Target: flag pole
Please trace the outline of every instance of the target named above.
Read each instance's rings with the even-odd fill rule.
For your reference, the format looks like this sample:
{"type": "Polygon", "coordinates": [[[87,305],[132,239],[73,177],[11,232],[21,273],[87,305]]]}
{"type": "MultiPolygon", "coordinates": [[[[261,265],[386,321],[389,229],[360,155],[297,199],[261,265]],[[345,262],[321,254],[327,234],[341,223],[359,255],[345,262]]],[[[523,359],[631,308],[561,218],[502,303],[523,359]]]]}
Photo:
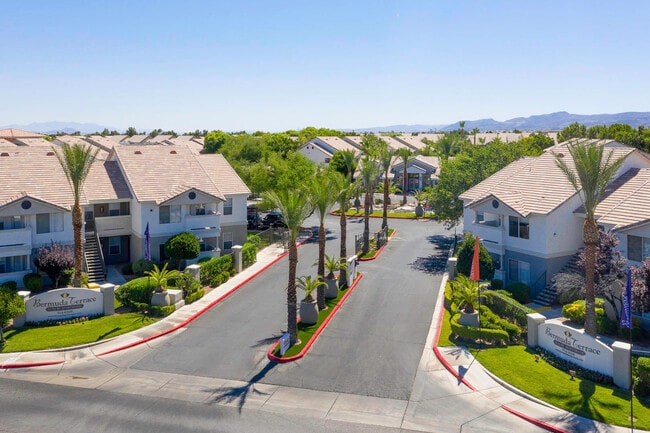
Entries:
{"type": "Polygon", "coordinates": [[[632,363],[632,349],[633,345],[632,334],[633,323],[632,316],[632,281],[631,269],[628,268],[627,279],[625,290],[623,294],[620,324],[621,329],[625,328],[629,328],[630,356],[630,423],[631,431],[634,432],[634,420],[633,403],[634,397],[632,363]]]}

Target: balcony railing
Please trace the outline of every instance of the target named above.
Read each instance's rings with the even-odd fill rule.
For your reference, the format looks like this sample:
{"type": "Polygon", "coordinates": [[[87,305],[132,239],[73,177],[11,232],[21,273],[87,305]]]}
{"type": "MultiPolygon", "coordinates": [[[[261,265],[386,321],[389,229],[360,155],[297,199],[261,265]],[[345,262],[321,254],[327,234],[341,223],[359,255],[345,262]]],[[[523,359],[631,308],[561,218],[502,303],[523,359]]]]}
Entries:
{"type": "Polygon", "coordinates": [[[218,229],[220,226],[220,216],[217,212],[209,214],[203,215],[196,215],[186,214],[183,221],[184,225],[184,229],[188,231],[200,229],[205,230],[214,229],[218,229]]]}
{"type": "Polygon", "coordinates": [[[0,247],[5,246],[30,245],[32,244],[32,231],[30,226],[25,228],[15,229],[0,230],[0,247]]]}
{"type": "Polygon", "coordinates": [[[94,221],[97,233],[101,237],[127,235],[132,233],[132,219],[131,215],[122,215],[118,216],[96,217],[94,221]]]}

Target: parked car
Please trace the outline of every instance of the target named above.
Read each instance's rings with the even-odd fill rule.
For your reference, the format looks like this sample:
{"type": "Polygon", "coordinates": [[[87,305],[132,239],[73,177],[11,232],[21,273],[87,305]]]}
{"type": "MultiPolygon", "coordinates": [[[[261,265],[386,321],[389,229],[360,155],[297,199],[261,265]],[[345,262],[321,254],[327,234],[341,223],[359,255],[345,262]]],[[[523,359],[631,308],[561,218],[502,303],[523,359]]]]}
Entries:
{"type": "Polygon", "coordinates": [[[248,213],[247,216],[247,226],[248,230],[258,230],[260,226],[261,219],[258,213],[248,213]]]}
{"type": "Polygon", "coordinates": [[[285,223],[282,220],[282,215],[278,212],[269,212],[260,222],[260,229],[264,230],[265,229],[279,227],[287,227],[285,223]]]}

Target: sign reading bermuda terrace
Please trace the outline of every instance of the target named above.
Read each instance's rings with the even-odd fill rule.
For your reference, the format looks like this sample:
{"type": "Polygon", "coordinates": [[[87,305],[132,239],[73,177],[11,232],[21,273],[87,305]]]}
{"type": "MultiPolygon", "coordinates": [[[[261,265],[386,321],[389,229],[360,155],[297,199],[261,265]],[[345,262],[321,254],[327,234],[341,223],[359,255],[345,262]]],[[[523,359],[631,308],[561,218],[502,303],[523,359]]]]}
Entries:
{"type": "Polygon", "coordinates": [[[86,316],[90,316],[103,314],[103,294],[95,290],[75,288],[66,288],[49,291],[41,294],[35,295],[25,300],[26,307],[25,318],[26,322],[38,322],[42,321],[67,319],[86,316]]]}
{"type": "Polygon", "coordinates": [[[547,323],[539,324],[538,331],[538,339],[539,345],[557,356],[587,369],[599,372],[609,376],[613,376],[613,351],[609,346],[579,330],[557,323],[547,323]]]}

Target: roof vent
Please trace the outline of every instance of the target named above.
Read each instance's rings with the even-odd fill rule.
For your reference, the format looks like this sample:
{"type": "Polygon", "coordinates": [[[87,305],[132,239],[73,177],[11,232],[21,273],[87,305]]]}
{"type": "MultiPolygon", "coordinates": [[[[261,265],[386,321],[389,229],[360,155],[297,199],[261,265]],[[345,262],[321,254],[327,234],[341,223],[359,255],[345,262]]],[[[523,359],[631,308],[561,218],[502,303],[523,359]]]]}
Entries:
{"type": "Polygon", "coordinates": [[[142,153],[142,152],[138,150],[134,152],[134,154],[139,155],[143,154],[142,153]]]}
{"type": "Polygon", "coordinates": [[[52,151],[48,152],[47,151],[46,156],[54,156],[54,152],[50,152],[52,151]]]}
{"type": "Polygon", "coordinates": [[[9,153],[3,152],[1,154],[0,152],[0,157],[8,157],[9,155],[9,153]]]}
{"type": "Polygon", "coordinates": [[[565,156],[563,153],[557,153],[557,155],[556,153],[557,157],[562,158],[565,156]]]}
{"type": "Polygon", "coordinates": [[[178,153],[174,150],[170,151],[170,154],[176,154],[178,153]]]}

